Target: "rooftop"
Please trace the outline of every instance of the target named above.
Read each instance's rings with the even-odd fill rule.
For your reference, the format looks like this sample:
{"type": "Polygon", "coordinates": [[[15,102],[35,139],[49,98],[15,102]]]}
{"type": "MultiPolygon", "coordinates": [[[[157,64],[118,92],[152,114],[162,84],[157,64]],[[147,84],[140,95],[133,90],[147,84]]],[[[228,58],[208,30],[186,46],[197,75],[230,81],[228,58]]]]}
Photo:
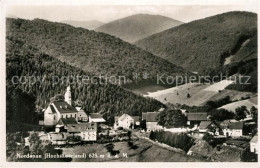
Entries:
{"type": "Polygon", "coordinates": [[[74,107],[70,106],[67,102],[63,101],[57,101],[53,102],[53,104],[60,113],[77,113],[77,109],[74,107]]]}
{"type": "Polygon", "coordinates": [[[204,129],[208,128],[208,126],[213,122],[211,121],[201,121],[200,125],[199,126],[200,129],[204,129]]]}
{"type": "Polygon", "coordinates": [[[159,114],[159,112],[145,112],[147,113],[142,113],[142,119],[145,120],[147,121],[145,122],[157,122],[157,118],[159,114]]]}
{"type": "Polygon", "coordinates": [[[258,141],[258,135],[255,135],[251,140],[250,142],[255,143],[259,142],[258,141]]]}
{"type": "Polygon", "coordinates": [[[187,114],[188,118],[188,121],[207,121],[207,113],[205,112],[200,112],[196,113],[189,113],[187,114]]]}
{"type": "Polygon", "coordinates": [[[121,121],[125,119],[125,118],[129,116],[129,117],[134,118],[132,119],[136,122],[140,121],[140,117],[138,116],[131,116],[127,114],[123,114],[122,116],[115,116],[115,121],[118,121],[120,118],[121,121]]]}
{"type": "Polygon", "coordinates": [[[82,132],[93,132],[97,130],[97,125],[93,123],[84,123],[80,124],[72,124],[68,125],[68,129],[67,127],[68,132],[72,133],[75,132],[73,133],[82,132]]]}
{"type": "Polygon", "coordinates": [[[230,123],[229,125],[229,129],[243,129],[243,127],[244,123],[242,122],[233,122],[235,123],[230,123]]]}
{"type": "Polygon", "coordinates": [[[98,119],[102,118],[103,119],[102,115],[99,113],[92,113],[88,115],[93,119],[98,119]]]}
{"type": "Polygon", "coordinates": [[[60,119],[57,124],[58,125],[64,125],[73,124],[77,124],[78,123],[75,118],[60,118],[60,119]]]}

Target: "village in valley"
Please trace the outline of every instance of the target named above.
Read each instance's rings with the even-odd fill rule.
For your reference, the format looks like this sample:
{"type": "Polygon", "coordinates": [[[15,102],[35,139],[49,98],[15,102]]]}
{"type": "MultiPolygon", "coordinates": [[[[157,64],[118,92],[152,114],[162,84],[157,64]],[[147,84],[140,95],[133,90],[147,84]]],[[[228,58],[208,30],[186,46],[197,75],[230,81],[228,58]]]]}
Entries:
{"type": "MultiPolygon", "coordinates": [[[[87,144],[95,146],[95,144],[112,144],[116,142],[127,141],[131,143],[140,139],[151,142],[162,148],[171,149],[172,148],[176,151],[181,150],[170,145],[167,141],[159,140],[159,137],[154,136],[155,133],[166,132],[181,134],[185,133],[190,137],[195,140],[186,154],[192,156],[206,158],[198,150],[205,140],[217,147],[218,151],[221,152],[221,148],[227,148],[232,151],[232,150],[241,152],[246,151],[250,159],[255,159],[258,153],[258,138],[257,133],[253,132],[257,124],[253,119],[252,114],[247,114],[246,117],[240,120],[230,119],[221,122],[213,119],[205,112],[190,112],[185,109],[177,109],[185,119],[186,126],[178,127],[165,127],[158,123],[161,114],[165,112],[167,108],[161,108],[153,112],[142,112],[142,116],[132,116],[128,114],[124,114],[114,117],[114,124],[107,123],[102,114],[96,113],[86,113],[82,107],[72,105],[73,103],[70,86],[68,86],[65,93],[64,98],[60,95],[54,100],[48,106],[44,111],[44,118],[38,122],[40,124],[43,130],[29,132],[29,136],[23,139],[26,147],[30,147],[30,138],[32,134],[37,135],[43,144],[50,144],[56,148],[61,149],[69,147],[82,146],[82,149],[87,144]]],[[[112,154],[115,158],[119,158],[119,151],[115,152],[112,148],[111,150],[112,154]]],[[[84,149],[88,152],[88,146],[84,149]]],[[[95,158],[99,157],[94,153],[95,158]]],[[[92,155],[84,157],[93,157],[92,155]]],[[[127,153],[123,154],[127,157],[127,153]]]]}

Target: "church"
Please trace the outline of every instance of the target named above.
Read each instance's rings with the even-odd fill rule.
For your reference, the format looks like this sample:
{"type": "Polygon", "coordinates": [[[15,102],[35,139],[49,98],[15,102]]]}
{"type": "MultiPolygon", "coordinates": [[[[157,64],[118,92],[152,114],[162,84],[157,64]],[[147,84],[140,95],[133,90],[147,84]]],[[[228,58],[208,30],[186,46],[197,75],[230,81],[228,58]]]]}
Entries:
{"type": "Polygon", "coordinates": [[[50,104],[47,108],[44,113],[44,125],[49,126],[51,126],[56,125],[61,118],[67,119],[70,118],[74,118],[77,122],[78,120],[78,110],[74,107],[72,105],[71,90],[69,85],[66,90],[65,96],[64,94],[65,100],[63,101],[55,101],[51,103],[50,104]]]}

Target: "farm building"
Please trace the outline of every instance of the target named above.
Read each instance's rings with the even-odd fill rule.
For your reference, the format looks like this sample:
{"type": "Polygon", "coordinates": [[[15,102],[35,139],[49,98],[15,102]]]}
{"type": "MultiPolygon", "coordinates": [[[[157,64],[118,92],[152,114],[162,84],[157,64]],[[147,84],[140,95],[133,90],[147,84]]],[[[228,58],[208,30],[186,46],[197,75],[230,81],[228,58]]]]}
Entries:
{"type": "Polygon", "coordinates": [[[219,125],[218,127],[218,124],[212,121],[201,121],[201,122],[198,128],[199,128],[199,132],[203,132],[206,133],[206,132],[210,133],[214,135],[220,135],[220,129],[221,129],[219,125]]]}
{"type": "Polygon", "coordinates": [[[205,112],[198,112],[194,113],[189,113],[187,114],[187,118],[188,122],[187,120],[187,126],[188,124],[191,128],[192,127],[200,125],[201,122],[203,121],[207,121],[207,113],[205,112]]]}
{"type": "Polygon", "coordinates": [[[230,122],[230,123],[223,127],[223,123],[222,126],[222,130],[224,135],[228,137],[230,136],[233,137],[239,137],[243,135],[243,129],[244,123],[242,122],[230,122]]]}
{"type": "Polygon", "coordinates": [[[159,114],[159,112],[145,112],[147,113],[142,113],[142,120],[145,120],[146,122],[146,127],[148,132],[160,129],[162,129],[162,126],[159,125],[157,119],[157,118],[159,114]]]}
{"type": "Polygon", "coordinates": [[[114,128],[122,127],[127,129],[132,128],[132,130],[135,126],[139,126],[140,125],[140,121],[139,116],[131,116],[127,114],[123,114],[122,116],[116,116],[115,119],[114,128]]]}
{"type": "Polygon", "coordinates": [[[89,122],[92,123],[102,123],[106,122],[102,116],[101,114],[97,113],[91,113],[89,116],[89,122]]]}

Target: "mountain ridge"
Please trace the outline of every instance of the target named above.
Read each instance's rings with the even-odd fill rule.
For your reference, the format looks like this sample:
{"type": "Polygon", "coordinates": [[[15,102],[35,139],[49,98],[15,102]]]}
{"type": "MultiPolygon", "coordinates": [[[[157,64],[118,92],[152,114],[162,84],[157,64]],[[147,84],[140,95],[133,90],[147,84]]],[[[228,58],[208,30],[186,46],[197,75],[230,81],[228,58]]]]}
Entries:
{"type": "Polygon", "coordinates": [[[149,72],[152,78],[154,78],[160,73],[164,73],[174,75],[183,75],[189,72],[167,61],[126,42],[125,42],[118,38],[103,33],[99,33],[81,28],[76,28],[69,25],[55,22],[51,22],[40,19],[35,19],[32,21],[21,19],[7,19],[7,34],[11,37],[19,39],[26,44],[36,48],[42,52],[53,56],[67,63],[90,73],[99,74],[114,75],[116,76],[125,75],[128,80],[133,81],[133,73],[149,72]]]}
{"type": "Polygon", "coordinates": [[[117,37],[120,38],[125,41],[132,43],[136,41],[162,31],[182,24],[183,22],[164,16],[160,15],[140,14],[137,14],[129,16],[119,19],[115,20],[103,25],[96,29],[94,30],[98,32],[103,32],[117,37]]]}
{"type": "MultiPolygon", "coordinates": [[[[136,42],[135,45],[145,50],[183,67],[191,71],[196,71],[202,74],[207,74],[211,71],[219,67],[223,66],[224,60],[226,58],[233,54],[240,45],[246,40],[251,39],[253,42],[257,35],[257,17],[255,13],[234,11],[235,12],[229,12],[186,23],[181,25],[147,37],[136,42]]],[[[245,46],[254,49],[256,45],[251,43],[251,44],[245,46]]],[[[241,55],[240,53],[238,57],[232,58],[235,62],[241,55]]],[[[243,52],[250,53],[243,48],[243,52]]],[[[253,57],[251,58],[256,58],[256,53],[253,57]]]]}

